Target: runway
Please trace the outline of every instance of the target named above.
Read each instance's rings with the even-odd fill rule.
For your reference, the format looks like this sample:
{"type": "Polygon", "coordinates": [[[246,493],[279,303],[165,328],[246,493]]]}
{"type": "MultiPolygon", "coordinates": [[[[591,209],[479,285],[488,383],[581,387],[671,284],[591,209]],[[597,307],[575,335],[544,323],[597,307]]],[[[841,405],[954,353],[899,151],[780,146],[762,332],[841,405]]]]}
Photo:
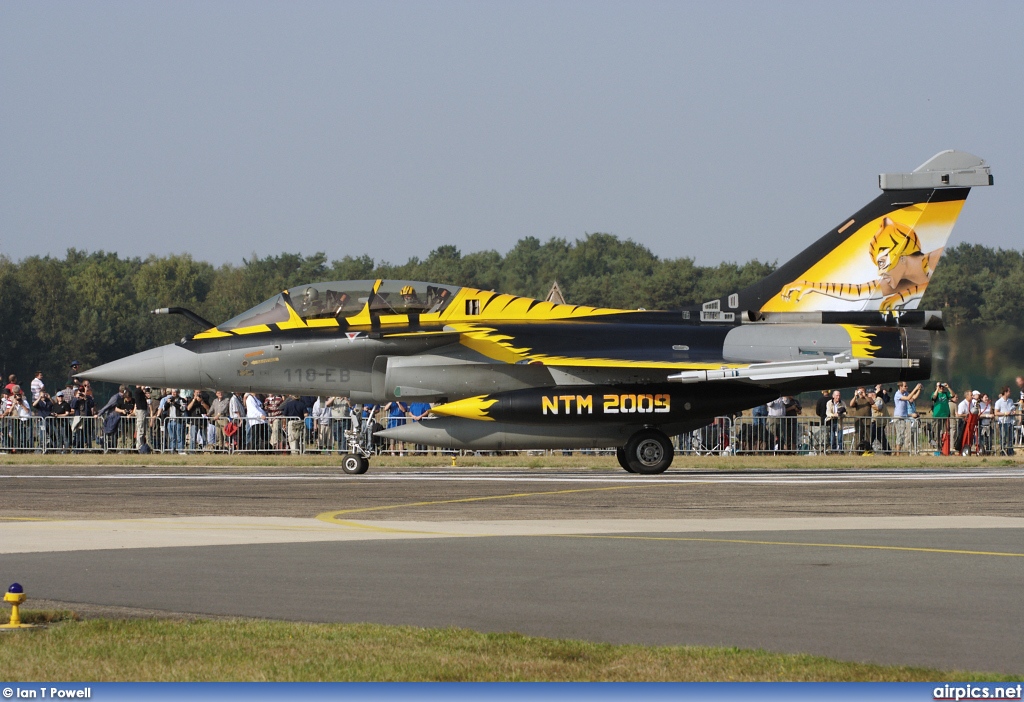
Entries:
{"type": "Polygon", "coordinates": [[[671,472],[661,476],[632,476],[615,472],[495,469],[379,470],[364,476],[341,476],[335,469],[169,468],[6,466],[0,468],[0,576],[23,583],[30,598],[200,614],[461,627],[613,642],[726,645],[825,655],[838,659],[1016,673],[1024,672],[1019,585],[1024,575],[1024,475],[1012,469],[827,471],[671,472]]]}

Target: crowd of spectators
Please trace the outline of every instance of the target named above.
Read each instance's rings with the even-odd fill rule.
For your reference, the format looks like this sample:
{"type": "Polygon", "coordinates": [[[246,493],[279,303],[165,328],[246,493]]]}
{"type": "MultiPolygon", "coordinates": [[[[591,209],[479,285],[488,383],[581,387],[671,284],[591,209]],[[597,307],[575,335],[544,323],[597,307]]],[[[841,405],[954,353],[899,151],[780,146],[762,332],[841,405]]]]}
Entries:
{"type": "MultiPolygon", "coordinates": [[[[75,452],[96,449],[147,452],[154,450],[181,453],[205,450],[286,452],[294,454],[311,450],[346,452],[347,446],[346,430],[353,427],[364,431],[360,439],[372,447],[374,431],[385,425],[391,427],[406,421],[418,421],[429,413],[431,405],[423,403],[352,404],[346,396],[324,397],[245,393],[122,385],[104,404],[98,403],[91,382],[74,378],[80,366],[75,361],[65,386],[52,395],[47,391],[42,372],[37,372],[30,385],[32,397],[26,397],[15,375],[9,375],[0,404],[0,451],[39,450],[75,452]]],[[[385,448],[404,453],[405,445],[392,441],[385,448]]]]}
{"type": "Polygon", "coordinates": [[[903,381],[894,389],[877,385],[873,388],[858,386],[846,400],[841,391],[823,390],[813,408],[818,421],[811,424],[797,421],[803,410],[796,398],[785,396],[751,410],[751,430],[741,438],[745,443],[744,450],[756,452],[790,452],[813,449],[828,453],[890,453],[898,455],[929,450],[937,455],[964,454],[1014,454],[1014,445],[1022,443],[1021,420],[1024,409],[1024,377],[1018,376],[1015,381],[1016,387],[1004,386],[996,397],[977,389],[966,388],[960,396],[944,382],[937,382],[930,397],[921,383],[911,388],[903,381]]]}
{"type": "MultiPolygon", "coordinates": [[[[347,452],[347,430],[355,427],[363,444],[374,449],[374,431],[425,418],[431,410],[430,403],[353,404],[345,397],[284,396],[189,389],[124,386],[100,405],[89,381],[75,378],[80,366],[76,360],[66,381],[57,393],[49,393],[41,370],[35,373],[26,396],[15,374],[8,377],[0,403],[0,451],[41,450],[71,452],[93,450],[192,452],[201,450],[290,452],[323,451],[347,452]]],[[[881,386],[856,388],[846,400],[841,391],[823,391],[815,404],[816,426],[810,427],[800,419],[804,409],[797,397],[787,395],[752,409],[751,423],[736,436],[745,452],[797,452],[811,449],[836,453],[848,452],[919,453],[927,447],[937,455],[980,453],[1013,455],[1024,410],[1024,378],[1016,377],[1016,389],[1006,385],[996,396],[966,387],[960,395],[940,381],[929,396],[920,383],[911,388],[903,381],[894,389],[881,386]]],[[[376,447],[398,453],[427,451],[427,446],[409,446],[391,440],[376,447]]],[[[679,440],[682,449],[695,448],[689,435],[679,440]]],[[[697,443],[709,444],[709,436],[701,435],[697,443]]],[[[723,426],[718,432],[723,438],[730,430],[723,426]]]]}

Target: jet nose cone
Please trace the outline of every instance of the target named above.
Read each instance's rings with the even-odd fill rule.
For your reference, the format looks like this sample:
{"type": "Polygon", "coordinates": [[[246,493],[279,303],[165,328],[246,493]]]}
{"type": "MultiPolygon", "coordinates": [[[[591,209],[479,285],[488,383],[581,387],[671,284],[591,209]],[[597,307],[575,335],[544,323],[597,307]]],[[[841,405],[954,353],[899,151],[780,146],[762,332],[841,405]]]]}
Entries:
{"type": "Polygon", "coordinates": [[[76,377],[83,378],[91,381],[134,384],[139,386],[195,388],[200,386],[200,364],[199,355],[175,345],[166,345],[111,362],[80,373],[76,377]]]}

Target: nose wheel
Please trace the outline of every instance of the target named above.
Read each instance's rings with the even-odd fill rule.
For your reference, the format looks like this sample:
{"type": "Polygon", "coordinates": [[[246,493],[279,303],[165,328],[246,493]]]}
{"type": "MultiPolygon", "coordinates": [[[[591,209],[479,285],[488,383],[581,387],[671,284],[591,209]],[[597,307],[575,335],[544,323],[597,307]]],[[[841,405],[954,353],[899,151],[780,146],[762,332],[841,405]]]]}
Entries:
{"type": "Polygon", "coordinates": [[[362,456],[354,454],[346,454],[342,461],[342,470],[347,474],[363,474],[368,470],[369,464],[369,460],[362,456]]]}
{"type": "Polygon", "coordinates": [[[656,429],[644,429],[634,434],[627,442],[625,447],[617,450],[617,455],[620,464],[626,471],[642,474],[656,474],[664,472],[671,464],[674,456],[674,449],[671,442],[664,433],[656,429]]]}

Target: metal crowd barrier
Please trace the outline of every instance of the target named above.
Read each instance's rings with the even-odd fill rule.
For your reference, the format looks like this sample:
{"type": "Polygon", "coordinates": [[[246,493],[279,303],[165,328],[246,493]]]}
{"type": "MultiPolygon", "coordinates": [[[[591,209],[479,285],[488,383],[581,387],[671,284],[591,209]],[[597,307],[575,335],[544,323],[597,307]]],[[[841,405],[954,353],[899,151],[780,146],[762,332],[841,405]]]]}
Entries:
{"type": "MultiPolygon", "coordinates": [[[[346,432],[355,418],[272,417],[262,421],[245,418],[232,420],[203,417],[165,418],[130,415],[107,427],[103,417],[0,418],[0,453],[82,453],[137,452],[142,442],[157,453],[247,453],[342,454],[347,452],[346,432]]],[[[809,455],[859,453],[897,454],[960,453],[964,445],[973,453],[1002,454],[1024,446],[1024,429],[1019,422],[1001,424],[996,417],[977,426],[967,437],[962,419],[851,417],[823,423],[816,417],[719,417],[704,427],[673,437],[679,455],[739,455],[774,454],[809,455]]],[[[375,453],[394,455],[450,454],[451,450],[364,437],[375,453]]],[[[410,421],[407,417],[389,418],[378,415],[374,419],[384,429],[410,421]]],[[[573,452],[554,450],[504,453],[553,454],[573,452]]],[[[585,449],[581,454],[604,455],[610,451],[585,449]]],[[[362,421],[363,431],[369,432],[369,422],[362,421]]]]}

